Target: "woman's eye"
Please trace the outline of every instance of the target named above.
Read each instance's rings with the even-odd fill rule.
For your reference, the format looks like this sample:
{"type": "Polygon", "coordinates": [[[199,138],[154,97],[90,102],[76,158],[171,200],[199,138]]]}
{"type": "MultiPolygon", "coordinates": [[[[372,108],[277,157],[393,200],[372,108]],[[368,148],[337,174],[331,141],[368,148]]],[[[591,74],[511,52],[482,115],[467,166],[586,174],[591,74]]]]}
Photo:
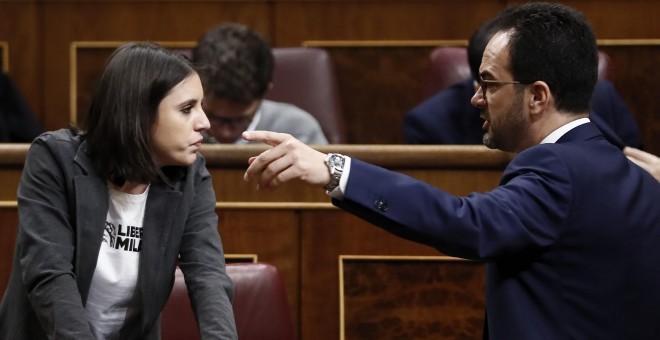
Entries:
{"type": "Polygon", "coordinates": [[[187,114],[191,113],[192,109],[191,105],[186,107],[182,108],[181,111],[182,112],[187,114]]]}

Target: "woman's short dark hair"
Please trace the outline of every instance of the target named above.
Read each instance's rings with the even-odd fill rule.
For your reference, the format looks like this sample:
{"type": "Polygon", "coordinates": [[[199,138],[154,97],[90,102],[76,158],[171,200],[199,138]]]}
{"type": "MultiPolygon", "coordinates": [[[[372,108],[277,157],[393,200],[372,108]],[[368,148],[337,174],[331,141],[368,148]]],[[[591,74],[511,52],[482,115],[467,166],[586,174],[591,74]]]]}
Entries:
{"type": "Polygon", "coordinates": [[[559,4],[549,3],[529,3],[505,10],[499,16],[500,30],[511,32],[509,43],[511,72],[515,80],[525,83],[530,83],[540,80],[547,83],[556,100],[556,105],[559,110],[575,113],[589,112],[589,105],[597,79],[598,55],[595,37],[589,23],[581,13],[571,8],[559,4]]]}
{"type": "Polygon", "coordinates": [[[160,179],[168,181],[157,163],[152,152],[152,132],[158,117],[158,108],[160,103],[170,90],[195,72],[190,63],[182,56],[174,53],[154,43],[128,43],[117,48],[108,60],[95,89],[85,125],[87,146],[87,151],[98,164],[101,176],[117,185],[121,185],[127,181],[138,183],[148,183],[160,179]]]}

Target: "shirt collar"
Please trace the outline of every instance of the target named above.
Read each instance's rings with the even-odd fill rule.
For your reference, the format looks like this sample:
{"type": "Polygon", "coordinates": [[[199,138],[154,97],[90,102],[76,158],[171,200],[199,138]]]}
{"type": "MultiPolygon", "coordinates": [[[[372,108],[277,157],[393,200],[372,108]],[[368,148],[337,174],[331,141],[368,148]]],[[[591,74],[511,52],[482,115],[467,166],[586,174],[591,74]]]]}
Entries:
{"type": "Polygon", "coordinates": [[[580,118],[570,122],[558,128],[551,133],[542,140],[540,144],[547,143],[555,143],[565,134],[574,128],[583,124],[590,122],[589,118],[580,118]]]}

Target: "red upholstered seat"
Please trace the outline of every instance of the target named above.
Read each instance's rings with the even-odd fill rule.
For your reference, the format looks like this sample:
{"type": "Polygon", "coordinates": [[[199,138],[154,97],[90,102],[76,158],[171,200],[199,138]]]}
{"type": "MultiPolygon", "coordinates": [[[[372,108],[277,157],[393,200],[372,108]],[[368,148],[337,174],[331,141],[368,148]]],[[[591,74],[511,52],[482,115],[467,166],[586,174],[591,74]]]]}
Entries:
{"type": "MultiPolygon", "coordinates": [[[[236,285],[233,306],[239,340],[259,340],[263,339],[282,340],[288,340],[295,339],[295,333],[293,329],[284,285],[278,270],[272,265],[261,263],[249,263],[245,264],[227,264],[227,272],[236,285]]],[[[174,286],[170,297],[161,315],[161,335],[163,340],[177,340],[200,339],[199,332],[189,300],[187,290],[182,272],[177,268],[174,286]]]]}
{"type": "Polygon", "coordinates": [[[168,340],[201,339],[189,298],[182,271],[177,267],[175,275],[175,280],[171,294],[166,305],[161,313],[161,340],[168,340]]]}
{"type": "Polygon", "coordinates": [[[615,71],[614,66],[611,59],[608,54],[600,50],[598,52],[599,61],[598,59],[598,78],[610,81],[610,82],[614,82],[615,76],[615,71]]]}
{"type": "Polygon", "coordinates": [[[336,144],[345,143],[346,139],[341,102],[333,62],[326,50],[318,48],[274,48],[275,67],[273,77],[273,87],[266,95],[266,99],[294,104],[313,115],[319,123],[329,143],[336,144]]]}
{"type": "Polygon", "coordinates": [[[441,46],[432,50],[429,56],[429,64],[423,88],[423,99],[429,98],[442,89],[448,86],[466,79],[471,78],[471,74],[467,58],[467,50],[463,47],[445,47],[441,46]]]}
{"type": "MultiPolygon", "coordinates": [[[[424,82],[422,95],[424,99],[429,98],[439,91],[448,86],[472,77],[467,58],[467,49],[463,47],[453,47],[441,46],[433,49],[429,55],[429,65],[424,82]]],[[[598,78],[614,82],[614,67],[610,58],[605,52],[598,50],[599,61],[598,68],[598,78]]]]}

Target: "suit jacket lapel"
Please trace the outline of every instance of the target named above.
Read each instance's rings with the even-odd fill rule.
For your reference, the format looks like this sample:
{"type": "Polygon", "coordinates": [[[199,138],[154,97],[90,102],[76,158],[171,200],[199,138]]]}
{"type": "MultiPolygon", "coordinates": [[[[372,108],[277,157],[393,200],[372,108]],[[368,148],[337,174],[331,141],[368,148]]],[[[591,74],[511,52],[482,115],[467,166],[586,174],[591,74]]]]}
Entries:
{"type": "Polygon", "coordinates": [[[144,230],[141,247],[140,262],[140,267],[138,279],[139,288],[143,302],[152,302],[143,304],[145,315],[152,313],[157,313],[160,311],[153,311],[154,306],[153,302],[157,300],[158,291],[153,286],[148,284],[154,282],[154,278],[163,278],[159,271],[163,270],[164,252],[169,243],[170,232],[172,228],[172,224],[176,215],[178,205],[181,203],[182,195],[180,191],[171,190],[162,184],[152,184],[149,190],[143,225],[144,230]]]}
{"type": "Polygon", "coordinates": [[[104,181],[99,178],[91,162],[84,151],[86,143],[82,142],[73,161],[81,168],[82,173],[74,177],[76,232],[76,242],[75,269],[77,280],[83,303],[86,304],[91,282],[96,265],[96,261],[103,238],[104,227],[108,209],[108,190],[104,181]]]}

